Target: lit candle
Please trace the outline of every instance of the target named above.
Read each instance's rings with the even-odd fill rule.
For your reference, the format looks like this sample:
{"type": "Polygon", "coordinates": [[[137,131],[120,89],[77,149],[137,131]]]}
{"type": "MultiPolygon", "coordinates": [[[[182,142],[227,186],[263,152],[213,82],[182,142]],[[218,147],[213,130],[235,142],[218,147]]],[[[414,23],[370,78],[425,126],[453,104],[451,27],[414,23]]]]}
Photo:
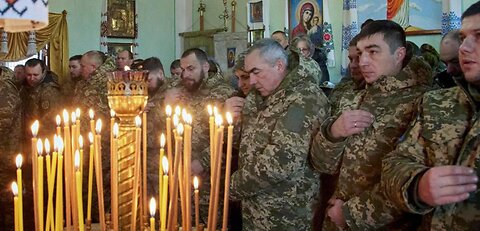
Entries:
{"type": "Polygon", "coordinates": [[[161,224],[160,222],[161,231],[165,231],[166,227],[167,210],[167,206],[168,186],[168,181],[169,177],[168,174],[169,162],[165,156],[164,155],[162,159],[163,173],[164,171],[163,180],[162,191],[160,207],[161,209],[160,214],[160,218],[161,224]]]}
{"type": "Polygon", "coordinates": [[[57,136],[61,136],[61,119],[60,115],[56,115],[56,126],[57,124],[56,128],[56,132],[57,136]]]}
{"type": "MultiPolygon", "coordinates": [[[[148,214],[146,207],[147,203],[147,150],[147,113],[144,111],[142,114],[142,167],[142,178],[143,176],[142,185],[142,190],[143,188],[142,196],[143,202],[141,202],[141,208],[143,209],[143,213],[141,219],[139,220],[147,222],[148,214]]],[[[143,225],[140,226],[143,227],[143,225]]]]}
{"type": "Polygon", "coordinates": [[[226,231],[227,229],[228,224],[229,206],[229,193],[230,179],[231,165],[232,153],[233,131],[233,119],[231,113],[227,112],[226,114],[226,118],[229,125],[227,131],[227,149],[225,178],[224,199],[223,220],[222,231],[226,231]]]}
{"type": "MultiPolygon", "coordinates": [[[[78,138],[80,135],[80,120],[81,112],[79,108],[76,108],[75,112],[76,116],[76,132],[75,136],[78,138]]],[[[82,165],[80,165],[81,169],[83,167],[82,161],[80,164],[82,165]]],[[[82,174],[83,173],[82,169],[81,170],[82,174]]]]}
{"type": "Polygon", "coordinates": [[[199,231],[199,191],[198,189],[199,185],[199,181],[197,176],[196,175],[193,179],[194,189],[195,213],[195,226],[197,231],[199,231]]]}
{"type": "Polygon", "coordinates": [[[81,162],[80,158],[80,154],[78,150],[75,153],[74,161],[74,165],[76,170],[75,175],[76,173],[76,182],[77,186],[76,188],[78,207],[77,205],[78,211],[78,221],[80,230],[84,230],[83,211],[83,206],[80,206],[83,204],[82,195],[82,183],[81,185],[82,180],[81,179],[82,177],[80,169],[80,162],[81,162]]]}
{"type": "Polygon", "coordinates": [[[23,231],[23,192],[22,175],[22,171],[21,169],[23,161],[23,158],[21,154],[18,154],[16,157],[17,174],[18,190],[18,212],[19,230],[22,231],[23,231]]]}
{"type": "Polygon", "coordinates": [[[88,135],[90,144],[89,153],[89,161],[88,184],[87,203],[87,222],[92,220],[91,219],[91,214],[92,194],[93,181],[93,177],[94,149],[94,137],[92,132],[89,132],[88,135]]]}
{"type": "Polygon", "coordinates": [[[118,156],[117,154],[119,127],[118,123],[114,123],[113,128],[113,142],[111,145],[112,152],[111,161],[111,199],[112,207],[111,205],[112,216],[113,230],[119,230],[118,219],[118,177],[118,156]]]}
{"type": "Polygon", "coordinates": [[[135,147],[134,168],[135,171],[134,174],[133,195],[132,212],[131,222],[132,226],[132,230],[136,230],[137,207],[138,205],[138,196],[139,192],[138,191],[140,183],[140,152],[141,130],[141,125],[142,121],[138,114],[135,118],[136,132],[135,147]]]}
{"type": "Polygon", "coordinates": [[[45,230],[49,230],[52,228],[54,219],[53,216],[53,186],[54,180],[52,174],[52,165],[50,151],[50,143],[48,139],[49,138],[45,139],[45,146],[44,144],[46,156],[45,158],[46,160],[47,183],[47,190],[48,194],[47,198],[47,208],[46,223],[45,230]]]}
{"type": "Polygon", "coordinates": [[[212,155],[213,155],[215,148],[214,139],[215,141],[214,135],[215,137],[215,125],[213,113],[213,109],[211,105],[207,105],[207,109],[209,116],[209,128],[210,146],[210,157],[211,155],[210,162],[210,166],[213,166],[213,159],[214,159],[212,155]]]}
{"type": "Polygon", "coordinates": [[[36,230],[39,230],[38,225],[39,225],[38,218],[38,207],[37,200],[38,202],[37,193],[38,189],[37,182],[37,151],[36,147],[37,143],[37,136],[39,128],[39,122],[40,121],[36,120],[35,121],[31,126],[32,136],[31,142],[32,160],[31,158],[32,166],[32,170],[33,188],[33,192],[34,212],[34,216],[35,226],[36,230]]]}
{"type": "Polygon", "coordinates": [[[56,195],[56,206],[55,227],[55,231],[59,231],[63,230],[63,155],[62,155],[64,147],[62,138],[61,137],[57,137],[58,163],[57,179],[56,181],[57,185],[56,188],[57,188],[56,195]]]}
{"type": "Polygon", "coordinates": [[[178,104],[175,108],[175,114],[178,116],[182,115],[181,114],[181,108],[178,104]]]}
{"type": "Polygon", "coordinates": [[[11,188],[14,196],[14,230],[16,231],[20,230],[19,227],[19,218],[18,213],[19,215],[18,195],[18,187],[16,182],[14,182],[11,184],[11,188]]]}
{"type": "Polygon", "coordinates": [[[173,161],[174,165],[172,170],[173,172],[173,179],[170,180],[173,181],[173,186],[171,192],[170,200],[169,204],[170,204],[168,213],[169,215],[168,227],[175,227],[177,223],[178,219],[178,198],[179,184],[181,172],[179,170],[180,166],[182,143],[183,126],[180,122],[177,127],[177,132],[178,136],[175,137],[175,160],[173,161]]]}
{"type": "Polygon", "coordinates": [[[65,175],[65,184],[66,216],[65,221],[66,219],[66,225],[68,231],[72,228],[72,222],[71,218],[72,214],[72,200],[71,196],[72,182],[73,181],[72,176],[71,168],[73,163],[71,159],[71,139],[70,130],[69,115],[67,110],[63,110],[64,130],[63,137],[64,143],[64,151],[65,159],[64,157],[65,175]]]}
{"type": "Polygon", "coordinates": [[[161,199],[163,176],[162,178],[163,172],[163,165],[162,163],[164,155],[164,149],[166,138],[165,140],[165,135],[162,133],[160,137],[160,145],[159,162],[158,161],[159,166],[159,170],[158,174],[159,178],[158,190],[159,194],[158,196],[159,202],[160,203],[159,210],[161,211],[162,208],[161,199]]]}
{"type": "MultiPolygon", "coordinates": [[[[172,148],[173,150],[172,141],[172,118],[171,120],[172,109],[170,105],[167,105],[166,108],[166,117],[167,115],[166,122],[166,129],[167,147],[167,155],[169,163],[170,166],[174,166],[172,164],[173,158],[172,153],[173,155],[172,148]]],[[[172,177],[172,173],[170,173],[170,177],[172,177]]],[[[171,189],[172,185],[170,185],[170,190],[173,190],[171,189]]]]}
{"type": "Polygon", "coordinates": [[[38,155],[37,160],[37,174],[38,180],[37,178],[38,193],[37,191],[38,197],[37,195],[38,201],[38,210],[39,226],[39,230],[42,231],[44,230],[44,216],[43,199],[44,201],[43,192],[43,163],[44,159],[42,155],[43,153],[43,145],[41,139],[38,139],[37,144],[37,151],[38,155]]]}
{"type": "MultiPolygon", "coordinates": [[[[78,142],[80,154],[80,166],[79,166],[82,177],[83,175],[83,155],[84,157],[83,147],[84,143],[82,134],[81,136],[80,134],[78,137],[78,142]]],[[[82,186],[83,184],[83,178],[82,180],[82,186]]]]}
{"type": "Polygon", "coordinates": [[[94,159],[95,163],[97,188],[98,201],[99,205],[99,214],[100,220],[101,230],[106,230],[105,215],[104,201],[103,186],[102,160],[101,155],[102,157],[101,148],[101,134],[102,122],[99,118],[96,122],[95,148],[95,155],[96,155],[94,159]]]}
{"type": "Polygon", "coordinates": [[[209,217],[209,221],[208,225],[212,230],[216,229],[217,220],[218,202],[219,198],[220,180],[221,164],[222,160],[221,156],[222,152],[223,142],[222,137],[223,139],[223,120],[220,114],[217,114],[216,121],[216,125],[219,127],[216,132],[216,146],[217,144],[214,165],[213,175],[214,177],[212,187],[213,193],[211,189],[211,193],[213,194],[213,207],[211,213],[209,217]],[[212,217],[210,221],[210,216],[212,217]]]}
{"type": "Polygon", "coordinates": [[[90,132],[93,134],[95,134],[95,126],[94,115],[94,111],[91,109],[89,109],[90,126],[90,132]]]}
{"type": "MultiPolygon", "coordinates": [[[[71,151],[73,152],[77,150],[78,148],[78,136],[76,136],[76,123],[77,119],[76,114],[77,113],[73,112],[71,114],[71,123],[72,121],[71,128],[71,136],[72,138],[71,143],[72,147],[71,151]]],[[[72,163],[73,165],[73,162],[72,163]]]]}
{"type": "Polygon", "coordinates": [[[155,231],[155,217],[156,203],[154,197],[152,197],[150,201],[149,210],[150,208],[150,216],[151,214],[150,221],[150,229],[151,231],[155,231]]]}
{"type": "Polygon", "coordinates": [[[192,116],[185,112],[184,121],[185,119],[184,142],[184,176],[185,180],[184,184],[185,190],[185,207],[186,223],[185,221],[186,226],[185,230],[190,231],[191,229],[191,150],[192,128],[191,124],[192,122],[192,116]]]}

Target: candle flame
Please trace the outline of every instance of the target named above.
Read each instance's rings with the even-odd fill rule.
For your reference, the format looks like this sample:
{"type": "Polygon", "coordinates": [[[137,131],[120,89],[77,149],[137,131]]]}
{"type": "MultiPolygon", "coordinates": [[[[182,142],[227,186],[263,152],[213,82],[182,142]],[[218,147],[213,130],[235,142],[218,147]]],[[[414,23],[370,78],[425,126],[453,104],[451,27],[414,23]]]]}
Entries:
{"type": "Polygon", "coordinates": [[[150,211],[151,218],[152,217],[156,216],[155,215],[156,207],[156,202],[153,196],[150,201],[149,207],[150,211]]]}
{"type": "Polygon", "coordinates": [[[64,124],[66,127],[69,123],[69,115],[67,110],[65,109],[64,108],[63,113],[64,124]]]}
{"type": "Polygon", "coordinates": [[[140,116],[137,115],[135,118],[135,124],[137,128],[140,128],[142,124],[142,120],[141,120],[140,116]]]}
{"type": "Polygon", "coordinates": [[[113,134],[114,138],[117,138],[119,134],[119,127],[118,123],[114,123],[113,128],[113,134]]]}
{"type": "Polygon", "coordinates": [[[14,182],[16,181],[12,182],[11,187],[14,197],[17,197],[18,195],[18,186],[16,182],[14,182]]]}
{"type": "Polygon", "coordinates": [[[230,112],[226,112],[226,119],[228,124],[231,125],[232,125],[233,121],[233,120],[232,116],[230,112]]]}
{"type": "Polygon", "coordinates": [[[177,114],[176,113],[173,117],[173,123],[174,127],[178,127],[177,126],[179,122],[179,118],[177,114]]]}
{"type": "Polygon", "coordinates": [[[80,154],[78,148],[75,152],[74,159],[74,168],[78,171],[79,171],[80,165],[80,154]]]}
{"type": "Polygon", "coordinates": [[[125,66],[124,69],[124,71],[130,71],[131,70],[129,66],[125,66]]]}
{"type": "Polygon", "coordinates": [[[162,161],[162,165],[164,173],[164,175],[168,175],[169,166],[167,157],[165,156],[163,156],[162,161]]]}
{"type": "Polygon", "coordinates": [[[36,137],[38,133],[39,127],[39,121],[37,120],[35,120],[31,127],[31,129],[33,137],[36,137]]]}
{"type": "Polygon", "coordinates": [[[80,147],[78,148],[83,149],[83,144],[84,144],[83,140],[83,136],[81,135],[80,134],[78,140],[79,146],[80,147]]]}
{"type": "Polygon", "coordinates": [[[95,131],[96,129],[96,134],[100,135],[99,134],[101,133],[102,123],[101,119],[97,119],[96,123],[96,127],[95,131]]]}
{"type": "Polygon", "coordinates": [[[212,116],[213,112],[212,106],[211,105],[207,105],[207,109],[209,116],[212,116]]]}
{"type": "Polygon", "coordinates": [[[181,136],[183,135],[184,127],[182,123],[179,123],[177,127],[177,133],[180,137],[181,136]]]}
{"type": "Polygon", "coordinates": [[[47,155],[50,154],[50,143],[47,137],[44,142],[45,142],[44,148],[45,146],[45,151],[47,155]]]}
{"type": "Polygon", "coordinates": [[[179,116],[181,115],[181,107],[177,105],[175,108],[175,114],[179,116]]]}
{"type": "Polygon", "coordinates": [[[187,114],[187,119],[186,123],[190,125],[192,125],[193,119],[192,115],[191,114],[187,114]]]}
{"type": "Polygon", "coordinates": [[[16,164],[17,168],[21,168],[23,161],[23,156],[19,153],[16,157],[16,164]]]}
{"type": "Polygon", "coordinates": [[[90,144],[93,144],[94,140],[94,138],[92,132],[89,132],[88,135],[89,140],[90,144]]]}
{"type": "Polygon", "coordinates": [[[215,106],[214,105],[213,111],[214,115],[220,114],[218,112],[218,108],[215,106]]]}
{"type": "Polygon", "coordinates": [[[165,144],[166,140],[165,142],[166,139],[164,134],[162,133],[160,137],[160,142],[161,148],[164,148],[165,144]]]}
{"type": "Polygon", "coordinates": [[[167,105],[165,111],[166,109],[166,113],[167,117],[170,117],[172,113],[172,107],[169,105],[167,105]]]}
{"type": "Polygon", "coordinates": [[[64,146],[63,140],[62,137],[58,137],[57,139],[58,143],[58,155],[62,155],[63,150],[64,146]]]}
{"type": "Polygon", "coordinates": [[[188,115],[186,110],[184,107],[182,110],[181,116],[182,114],[182,118],[185,124],[187,121],[187,115],[188,115]]]}
{"type": "Polygon", "coordinates": [[[80,118],[81,112],[79,108],[76,108],[75,113],[76,113],[76,117],[80,120],[80,118]]]}
{"type": "Polygon", "coordinates": [[[60,115],[56,115],[56,124],[58,127],[61,126],[61,119],[60,115]]]}
{"type": "Polygon", "coordinates": [[[195,175],[193,180],[194,188],[196,190],[198,190],[199,182],[197,175],[196,177],[195,175]]]}
{"type": "Polygon", "coordinates": [[[89,109],[89,116],[90,120],[93,120],[94,118],[94,111],[91,109],[89,109]]]}
{"type": "Polygon", "coordinates": [[[58,150],[58,137],[55,133],[54,135],[53,142],[54,152],[57,152],[58,150]]]}
{"type": "Polygon", "coordinates": [[[215,119],[215,123],[217,126],[221,126],[223,122],[222,116],[220,114],[216,114],[215,119]]]}
{"type": "Polygon", "coordinates": [[[39,155],[41,156],[43,152],[43,144],[41,139],[38,139],[37,142],[37,149],[38,155],[39,155]]]}
{"type": "Polygon", "coordinates": [[[112,109],[111,108],[110,113],[111,118],[114,118],[116,114],[114,110],[112,109]]]}
{"type": "Polygon", "coordinates": [[[76,114],[77,113],[73,112],[72,111],[71,116],[72,123],[75,123],[76,121],[76,117],[77,119],[76,114]]]}

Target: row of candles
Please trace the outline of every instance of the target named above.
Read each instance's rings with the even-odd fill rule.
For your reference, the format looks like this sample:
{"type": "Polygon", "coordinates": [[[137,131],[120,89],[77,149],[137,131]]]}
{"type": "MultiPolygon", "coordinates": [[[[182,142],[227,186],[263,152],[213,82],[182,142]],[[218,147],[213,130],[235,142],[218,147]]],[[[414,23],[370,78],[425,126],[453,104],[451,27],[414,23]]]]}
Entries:
{"type": "MultiPolygon", "coordinates": [[[[83,164],[83,139],[80,133],[80,112],[78,108],[71,116],[72,122],[70,126],[67,110],[63,112],[64,121],[63,138],[62,136],[60,115],[56,117],[57,129],[54,138],[54,152],[50,157],[50,142],[45,138],[45,145],[37,137],[39,126],[38,120],[32,126],[32,149],[34,204],[36,230],[63,230],[63,172],[65,172],[66,223],[67,231],[71,228],[84,230],[82,187],[83,164]],[[43,213],[43,186],[44,160],[46,164],[48,196],[46,222],[43,213]],[[56,182],[56,199],[55,214],[53,208],[53,195],[56,182]],[[43,157],[43,146],[45,147],[45,161],[43,157]],[[76,151],[72,160],[72,150],[76,151]]],[[[159,174],[160,224],[160,230],[165,231],[168,223],[169,230],[174,230],[178,216],[178,190],[180,197],[182,216],[182,225],[187,230],[191,230],[191,172],[190,168],[191,156],[192,116],[177,106],[173,118],[173,135],[175,142],[175,149],[172,144],[172,109],[168,104],[166,110],[167,118],[166,122],[167,136],[162,134],[160,140],[161,146],[160,153],[159,174]],[[185,126],[178,119],[182,115],[185,126]],[[168,172],[168,166],[173,166],[172,171],[168,172]],[[164,148],[167,143],[167,159],[164,148]],[[173,150],[175,150],[175,160],[173,161],[173,150]],[[167,206],[168,194],[170,198],[167,206]],[[167,221],[167,207],[169,216],[167,221]],[[174,180],[168,181],[169,177],[174,180]]],[[[217,109],[208,105],[210,136],[211,166],[211,177],[210,202],[208,220],[208,230],[215,230],[217,222],[217,212],[218,208],[223,141],[223,120],[217,109]]],[[[94,114],[90,109],[90,131],[89,135],[90,147],[88,181],[87,214],[87,223],[91,222],[91,210],[93,175],[95,169],[99,202],[99,212],[102,231],[105,225],[101,163],[101,134],[102,121],[98,119],[95,127],[94,114]]],[[[22,181],[21,166],[22,158],[20,154],[16,159],[17,165],[17,182],[12,183],[12,190],[14,194],[15,220],[15,230],[23,230],[23,216],[22,181]]],[[[227,230],[228,212],[228,194],[233,130],[231,114],[227,113],[226,117],[228,121],[226,172],[222,230],[227,230]]],[[[115,122],[115,114],[112,110],[111,117],[112,157],[116,157],[118,126],[115,122]]],[[[199,203],[198,178],[194,177],[195,225],[199,228],[199,203]]],[[[154,197],[150,202],[150,229],[155,230],[154,219],[156,203],[154,197]]],[[[136,121],[137,130],[136,138],[140,141],[142,120],[137,116],[136,121]]],[[[140,154],[140,142],[136,142],[136,151],[140,154]]],[[[147,136],[143,135],[143,141],[145,147],[147,136]]],[[[118,215],[118,211],[112,211],[112,216],[118,215]]],[[[118,224],[113,223],[113,229],[118,228],[118,224]]],[[[144,126],[147,118],[143,115],[144,126]]],[[[144,190],[147,182],[144,180],[144,190]]]]}

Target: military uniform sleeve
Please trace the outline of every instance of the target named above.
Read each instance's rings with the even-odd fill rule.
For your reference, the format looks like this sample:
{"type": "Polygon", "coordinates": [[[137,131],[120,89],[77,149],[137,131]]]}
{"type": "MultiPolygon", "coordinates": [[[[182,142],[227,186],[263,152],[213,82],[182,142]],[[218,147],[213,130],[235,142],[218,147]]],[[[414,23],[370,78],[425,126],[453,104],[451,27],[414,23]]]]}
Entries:
{"type": "Polygon", "coordinates": [[[412,188],[416,188],[417,180],[418,176],[430,168],[426,164],[424,146],[425,142],[421,135],[422,127],[422,121],[420,116],[412,125],[405,140],[397,146],[397,148],[386,156],[383,161],[382,168],[382,176],[381,187],[385,192],[388,199],[396,206],[404,211],[419,214],[425,214],[431,211],[432,207],[427,207],[417,202],[416,193],[409,193],[412,188]]]}
{"type": "Polygon", "coordinates": [[[40,105],[42,113],[42,117],[37,119],[43,122],[41,134],[50,134],[54,132],[56,125],[55,120],[55,116],[61,113],[63,103],[62,99],[63,99],[61,91],[57,85],[48,85],[42,92],[41,96],[40,105]]]}
{"type": "Polygon", "coordinates": [[[323,173],[330,174],[334,174],[338,169],[339,164],[341,160],[344,147],[346,142],[345,139],[340,139],[336,140],[332,138],[329,131],[330,131],[332,125],[338,117],[330,117],[322,123],[320,131],[316,135],[313,141],[311,149],[310,154],[311,163],[315,170],[323,173]]]}
{"type": "Polygon", "coordinates": [[[7,149],[14,148],[18,148],[20,143],[20,139],[21,129],[17,127],[12,128],[15,124],[15,118],[19,117],[21,103],[19,95],[17,91],[7,85],[6,81],[1,81],[0,84],[0,91],[3,97],[0,103],[0,137],[2,137],[2,141],[0,143],[3,151],[10,155],[12,150],[7,149]]]}
{"type": "Polygon", "coordinates": [[[286,179],[292,178],[300,169],[309,167],[306,162],[311,134],[312,120],[306,112],[305,106],[301,106],[298,102],[294,102],[288,108],[285,114],[277,118],[275,126],[270,135],[270,140],[262,152],[254,155],[252,159],[247,161],[232,175],[231,184],[231,197],[235,199],[250,197],[255,195],[265,190],[274,185],[277,185],[286,179]]]}

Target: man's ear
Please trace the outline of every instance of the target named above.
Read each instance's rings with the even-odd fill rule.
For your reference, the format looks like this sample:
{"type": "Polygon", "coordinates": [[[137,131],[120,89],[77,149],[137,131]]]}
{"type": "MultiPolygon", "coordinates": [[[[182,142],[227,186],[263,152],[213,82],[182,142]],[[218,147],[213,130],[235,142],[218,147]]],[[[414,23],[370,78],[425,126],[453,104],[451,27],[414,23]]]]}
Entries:
{"type": "Polygon", "coordinates": [[[206,73],[208,73],[209,69],[210,69],[210,65],[208,61],[205,61],[202,66],[203,71],[206,73]]]}
{"type": "Polygon", "coordinates": [[[401,65],[406,56],[406,48],[404,47],[400,47],[396,49],[395,54],[394,54],[397,61],[397,63],[399,63],[401,65]]]}
{"type": "Polygon", "coordinates": [[[275,65],[277,69],[277,70],[282,72],[286,70],[286,63],[280,59],[278,59],[275,64],[275,65]]]}

